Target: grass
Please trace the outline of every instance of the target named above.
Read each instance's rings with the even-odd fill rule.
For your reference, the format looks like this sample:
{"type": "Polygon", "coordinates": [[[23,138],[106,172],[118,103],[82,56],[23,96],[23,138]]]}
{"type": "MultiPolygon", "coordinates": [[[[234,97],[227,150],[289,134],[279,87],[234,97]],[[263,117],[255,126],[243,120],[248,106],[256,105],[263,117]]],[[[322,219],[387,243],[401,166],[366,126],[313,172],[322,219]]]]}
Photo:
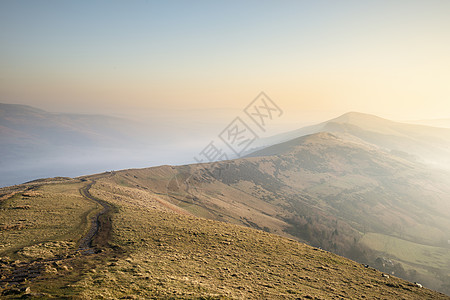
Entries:
{"type": "Polygon", "coordinates": [[[80,299],[113,299],[132,296],[138,299],[160,298],[247,299],[297,299],[323,299],[333,297],[337,298],[358,299],[378,297],[382,299],[419,299],[445,297],[425,289],[420,289],[413,285],[396,278],[386,278],[373,269],[368,269],[354,262],[327,252],[313,248],[292,240],[248,228],[173,212],[164,204],[166,200],[140,190],[127,187],[119,187],[101,181],[91,190],[94,196],[111,201],[115,205],[119,207],[119,213],[113,216],[113,232],[112,243],[124,251],[124,255],[107,259],[102,263],[84,274],[81,280],[70,286],[80,292],[80,299]]]}
{"type": "MultiPolygon", "coordinates": [[[[215,180],[201,172],[201,166],[197,165],[174,167],[165,166],[145,169],[138,169],[119,171],[109,178],[107,183],[129,189],[120,195],[130,195],[122,200],[128,202],[139,201],[140,197],[159,197],[169,201],[184,211],[200,217],[267,230],[290,238],[295,238],[374,266],[376,258],[384,255],[375,247],[359,247],[366,244],[357,242],[365,232],[378,232],[436,246],[440,246],[448,228],[448,218],[435,214],[432,209],[422,207],[418,199],[428,199],[424,192],[402,188],[397,190],[384,181],[393,182],[404,181],[406,187],[412,186],[408,179],[417,175],[409,169],[402,168],[400,173],[394,172],[396,164],[386,167],[383,158],[368,152],[368,161],[379,161],[371,167],[358,173],[351,168],[335,172],[313,172],[297,167],[295,163],[285,166],[285,161],[281,158],[251,158],[224,163],[232,166],[223,166],[224,173],[215,180]],[[181,184],[181,188],[171,186],[171,181],[177,174],[182,179],[190,174],[195,174],[190,180],[189,195],[185,192],[186,185],[181,184]],[[389,175],[391,171],[395,175],[377,176],[370,176],[380,165],[389,175]],[[272,180],[286,185],[282,188],[277,184],[269,184],[272,180]],[[280,172],[278,177],[272,176],[275,171],[280,172]],[[261,169],[250,172],[255,167],[261,169]],[[333,235],[337,229],[339,235],[333,235]]],[[[397,273],[409,280],[425,283],[428,287],[449,293],[450,287],[446,287],[448,264],[439,252],[430,267],[425,259],[422,264],[398,260],[409,273],[397,273]],[[426,280],[421,276],[414,276],[414,269],[421,275],[426,275],[426,280]]],[[[429,202],[438,196],[432,194],[429,202]]],[[[419,187],[424,183],[418,182],[419,187]]]]}
{"type": "MultiPolygon", "coordinates": [[[[136,299],[313,299],[361,299],[368,298],[391,299],[449,299],[445,296],[394,277],[383,277],[382,273],[331,253],[311,247],[290,239],[245,227],[196,217],[167,201],[167,197],[137,187],[116,185],[110,178],[97,176],[97,183],[89,190],[93,196],[107,201],[117,208],[112,216],[112,229],[109,244],[100,253],[87,255],[71,255],[60,261],[49,261],[42,264],[43,271],[40,277],[24,283],[20,287],[29,287],[31,298],[117,299],[121,298],[136,299]]],[[[34,251],[47,258],[57,254],[57,250],[68,251],[75,246],[70,242],[85,231],[84,218],[96,211],[96,205],[80,196],[77,190],[88,182],[75,182],[40,186],[34,195],[25,199],[19,194],[1,204],[11,221],[12,216],[32,222],[47,235],[31,237],[35,232],[35,227],[24,227],[20,233],[22,237],[15,246],[23,256],[35,257],[34,251]],[[29,205],[28,209],[9,209],[13,207],[29,205]],[[47,251],[38,250],[42,245],[47,251]]],[[[12,262],[6,265],[0,260],[0,276],[2,268],[17,268],[18,263],[12,262]]],[[[19,291],[18,295],[3,293],[4,298],[18,298],[26,295],[19,291]]],[[[13,290],[6,287],[5,292],[13,290]]]]}
{"type": "Polygon", "coordinates": [[[442,268],[447,265],[447,269],[450,269],[450,252],[448,248],[443,248],[419,244],[394,237],[376,233],[366,233],[361,240],[362,243],[370,248],[380,252],[382,252],[395,257],[400,260],[407,263],[425,267],[442,268]]]}
{"type": "Polygon", "coordinates": [[[87,221],[98,209],[97,205],[83,198],[78,191],[84,184],[76,181],[72,183],[41,185],[33,190],[17,194],[10,198],[0,202],[0,241],[0,255],[6,255],[30,257],[36,258],[40,256],[39,251],[45,258],[55,252],[55,248],[74,248],[77,242],[88,227],[87,221]],[[60,243],[56,247],[51,242],[60,243]]]}

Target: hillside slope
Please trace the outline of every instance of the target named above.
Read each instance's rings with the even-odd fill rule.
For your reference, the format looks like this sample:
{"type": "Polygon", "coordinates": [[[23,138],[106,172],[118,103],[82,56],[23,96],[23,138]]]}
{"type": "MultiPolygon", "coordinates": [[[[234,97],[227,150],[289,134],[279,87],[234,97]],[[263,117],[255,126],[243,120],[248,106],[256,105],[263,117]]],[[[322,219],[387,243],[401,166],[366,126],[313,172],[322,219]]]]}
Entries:
{"type": "Polygon", "coordinates": [[[373,115],[355,112],[350,112],[341,116],[319,124],[302,128],[292,131],[267,138],[260,141],[259,147],[265,147],[288,141],[294,139],[310,134],[322,132],[329,132],[344,138],[361,142],[376,146],[387,151],[393,151],[406,157],[413,160],[417,160],[441,167],[450,168],[450,129],[421,125],[402,123],[389,120],[373,115]]]}
{"type": "MultiPolygon", "coordinates": [[[[327,299],[331,298],[350,299],[374,298],[383,299],[450,299],[443,295],[382,273],[333,254],[275,235],[244,227],[196,217],[185,211],[170,204],[166,196],[159,195],[141,188],[114,184],[115,172],[72,180],[54,180],[37,182],[24,186],[17,186],[12,189],[1,189],[2,194],[8,194],[0,203],[3,213],[2,224],[19,216],[24,223],[38,222],[31,226],[1,230],[0,237],[4,239],[18,233],[24,235],[43,225],[57,229],[59,224],[29,217],[35,212],[42,211],[41,203],[53,203],[56,209],[65,207],[74,201],[91,201],[75,191],[96,182],[88,191],[92,196],[109,202],[117,210],[109,216],[112,228],[107,245],[101,246],[97,240],[94,252],[77,251],[75,239],[78,234],[62,236],[56,231],[36,240],[28,240],[28,246],[16,244],[5,250],[0,250],[0,288],[3,298],[61,298],[65,297],[83,299],[101,298],[106,299],[129,298],[211,298],[259,299],[263,298],[282,299],[327,299]],[[55,243],[66,245],[63,253],[55,253],[55,243]],[[27,273],[34,276],[27,281],[19,280],[27,273]],[[27,209],[10,208],[27,205],[27,209]]],[[[58,214],[61,219],[84,213],[61,209],[58,214]]],[[[163,167],[157,170],[161,176],[170,171],[170,167],[163,167]]],[[[14,238],[8,238],[11,244],[15,243],[14,238]]]]}
{"type": "Polygon", "coordinates": [[[450,183],[446,172],[431,169],[365,143],[349,141],[329,133],[319,133],[269,147],[255,153],[253,157],[216,163],[172,167],[168,166],[145,169],[120,171],[110,178],[111,184],[137,188],[154,194],[167,196],[173,204],[201,217],[247,226],[306,242],[313,245],[370,265],[413,281],[419,281],[434,289],[450,292],[448,284],[450,260],[448,239],[450,235],[450,183]],[[398,255],[403,251],[406,255],[398,255]]]}

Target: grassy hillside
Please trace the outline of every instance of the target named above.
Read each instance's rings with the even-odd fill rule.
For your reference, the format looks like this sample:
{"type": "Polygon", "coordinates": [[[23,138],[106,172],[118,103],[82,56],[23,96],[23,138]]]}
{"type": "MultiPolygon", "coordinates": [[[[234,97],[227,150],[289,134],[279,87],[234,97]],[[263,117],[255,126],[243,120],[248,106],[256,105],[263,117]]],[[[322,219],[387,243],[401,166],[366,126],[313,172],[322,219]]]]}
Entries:
{"type": "MultiPolygon", "coordinates": [[[[245,158],[215,163],[126,170],[76,179],[53,179],[2,189],[0,195],[0,207],[4,213],[0,218],[1,233],[2,277],[0,285],[21,280],[21,274],[37,274],[43,281],[33,281],[33,288],[48,294],[59,293],[64,286],[63,295],[84,295],[87,299],[98,293],[114,298],[131,292],[129,285],[118,291],[113,283],[127,281],[127,271],[111,269],[129,253],[155,251],[153,241],[162,244],[165,238],[153,237],[160,225],[166,236],[171,236],[170,230],[183,230],[201,223],[217,226],[239,225],[259,230],[253,234],[300,241],[375,267],[387,273],[423,283],[430,288],[450,294],[449,252],[450,226],[450,184],[448,173],[427,167],[403,152],[391,151],[369,141],[364,135],[387,142],[386,134],[396,141],[405,141],[394,136],[399,134],[411,138],[409,128],[375,117],[368,120],[359,115],[349,114],[327,124],[334,128],[348,128],[338,133],[320,133],[298,138],[260,150],[245,158]],[[102,265],[101,276],[86,276],[88,270],[102,265]],[[360,131],[361,120],[369,124],[366,130],[360,131]],[[86,289],[97,281],[99,285],[98,289],[86,289]],[[169,228],[166,219],[178,227],[169,228]],[[56,279],[55,274],[64,274],[64,278],[56,279]],[[81,237],[86,247],[79,246],[81,237]],[[111,283],[106,282],[104,277],[111,278],[111,283]],[[94,228],[89,220],[94,217],[94,228]],[[159,219],[164,214],[171,216],[159,219]],[[151,220],[159,220],[155,225],[151,220]],[[153,228],[151,233],[145,228],[153,228]]],[[[171,286],[174,292],[185,296],[189,293],[238,297],[242,296],[227,285],[223,292],[215,289],[218,274],[209,269],[195,269],[200,273],[208,271],[214,279],[209,288],[192,291],[192,284],[187,287],[176,280],[171,286]]],[[[203,251],[195,245],[180,243],[170,240],[170,251],[181,251],[181,257],[198,260],[184,250],[203,251]]],[[[130,253],[130,260],[137,259],[139,272],[152,269],[161,257],[133,258],[130,253]]],[[[209,233],[192,234],[207,245],[222,242],[212,239],[209,233]]],[[[155,289],[155,281],[145,289],[144,298],[153,293],[162,294],[166,289],[155,289]]],[[[164,273],[186,272],[172,267],[177,264],[167,262],[168,266],[164,273]]],[[[283,283],[289,279],[283,275],[277,273],[283,283]]],[[[243,248],[238,248],[248,256],[254,255],[243,248]]],[[[144,289],[139,285],[133,293],[144,289]]],[[[251,276],[249,281],[261,280],[251,276]]],[[[275,293],[287,293],[281,289],[275,293]]],[[[253,293],[257,286],[251,286],[253,293]]]]}
{"type": "Polygon", "coordinates": [[[61,251],[67,248],[74,248],[78,240],[84,235],[87,228],[87,222],[98,210],[98,205],[86,200],[80,195],[79,190],[85,184],[76,180],[63,180],[58,183],[47,184],[37,183],[28,185],[21,191],[5,199],[0,201],[0,255],[18,255],[30,258],[52,256],[55,251],[61,251]]]}
{"type": "MultiPolygon", "coordinates": [[[[369,298],[390,299],[449,299],[446,296],[393,277],[385,277],[382,273],[331,253],[308,246],[293,240],[249,228],[196,217],[167,201],[168,197],[131,184],[131,180],[118,186],[114,180],[123,180],[116,174],[105,174],[94,177],[33,187],[31,191],[20,191],[12,198],[2,200],[2,205],[8,206],[26,193],[42,193],[27,202],[30,211],[41,209],[41,201],[53,201],[55,207],[81,201],[90,202],[74,192],[78,188],[89,185],[95,179],[95,183],[89,190],[90,196],[108,201],[109,205],[116,208],[110,215],[112,228],[107,244],[102,246],[97,243],[94,252],[81,252],[69,247],[65,254],[53,253],[53,261],[48,253],[42,257],[24,255],[23,245],[15,244],[11,239],[11,248],[2,254],[0,264],[1,275],[0,288],[3,298],[47,298],[104,299],[192,298],[213,299],[231,298],[240,299],[327,299],[332,298],[355,299],[369,298]],[[7,281],[14,272],[32,272],[37,277],[17,283],[7,281]]],[[[52,238],[54,242],[75,238],[76,234],[60,235],[61,224],[45,218],[36,218],[37,223],[56,233],[52,238]]],[[[144,179],[157,185],[156,176],[169,175],[171,167],[162,167],[144,179]]],[[[59,218],[82,218],[85,212],[66,209],[59,212],[59,218]]],[[[18,210],[24,221],[33,218],[27,215],[25,210],[18,210]]],[[[31,232],[32,228],[20,228],[22,236],[31,232]]],[[[42,217],[47,215],[41,211],[42,217]]]]}
{"type": "Polygon", "coordinates": [[[450,168],[450,129],[421,125],[402,123],[389,120],[373,115],[355,112],[351,112],[328,121],[315,125],[306,127],[264,139],[260,143],[261,145],[268,146],[292,140],[309,134],[313,134],[321,132],[329,132],[347,139],[361,142],[376,146],[389,151],[393,151],[411,160],[418,160],[432,164],[437,167],[441,167],[450,168]]]}
{"type": "MultiPolygon", "coordinates": [[[[296,239],[370,265],[374,265],[387,272],[396,274],[412,281],[424,282],[427,286],[449,293],[447,263],[442,264],[440,253],[449,251],[448,241],[450,224],[450,195],[448,178],[445,174],[368,145],[348,141],[331,134],[323,133],[301,138],[261,150],[252,157],[219,163],[173,167],[167,166],[145,169],[120,171],[110,178],[110,184],[139,189],[160,197],[165,196],[173,204],[197,216],[250,227],[290,238],[296,239]],[[375,237],[387,236],[407,241],[415,245],[427,245],[434,251],[426,261],[417,261],[413,264],[400,257],[388,247],[381,248],[365,242],[363,237],[371,234],[375,237]],[[383,258],[392,261],[392,265],[378,264],[383,258]]],[[[383,238],[377,243],[386,243],[383,238]]]]}

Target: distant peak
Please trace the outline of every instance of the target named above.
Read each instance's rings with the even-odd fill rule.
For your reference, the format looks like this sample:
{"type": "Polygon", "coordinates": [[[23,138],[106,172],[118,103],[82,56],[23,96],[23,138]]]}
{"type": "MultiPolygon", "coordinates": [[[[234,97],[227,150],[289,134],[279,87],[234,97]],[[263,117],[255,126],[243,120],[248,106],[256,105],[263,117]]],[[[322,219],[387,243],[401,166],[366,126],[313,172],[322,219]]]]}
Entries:
{"type": "Polygon", "coordinates": [[[305,136],[311,139],[319,138],[322,139],[335,139],[339,138],[335,135],[329,132],[323,131],[316,133],[305,136]]]}
{"type": "Polygon", "coordinates": [[[394,122],[387,119],[382,118],[375,115],[357,112],[349,112],[327,122],[328,123],[346,123],[356,125],[364,125],[373,124],[371,125],[379,124],[383,124],[392,122],[394,122]]]}
{"type": "Polygon", "coordinates": [[[335,120],[344,120],[361,119],[365,119],[369,120],[370,119],[385,120],[387,120],[372,114],[363,113],[359,112],[348,112],[334,119],[335,120]]]}
{"type": "Polygon", "coordinates": [[[11,112],[30,112],[45,113],[47,112],[43,110],[32,106],[20,104],[16,104],[0,103],[0,111],[11,112]]]}

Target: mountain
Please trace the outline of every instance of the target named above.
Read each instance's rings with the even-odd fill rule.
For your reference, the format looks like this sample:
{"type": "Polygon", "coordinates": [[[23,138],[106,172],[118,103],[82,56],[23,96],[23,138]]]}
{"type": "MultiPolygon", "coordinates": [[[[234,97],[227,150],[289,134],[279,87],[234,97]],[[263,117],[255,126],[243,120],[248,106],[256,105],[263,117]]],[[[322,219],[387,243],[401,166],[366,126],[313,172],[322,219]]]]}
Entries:
{"type": "Polygon", "coordinates": [[[419,281],[431,288],[450,293],[449,286],[450,247],[448,243],[450,235],[450,178],[448,172],[434,169],[364,142],[345,139],[330,133],[323,132],[302,137],[260,150],[245,158],[221,162],[172,167],[168,166],[145,169],[118,171],[107,180],[109,188],[116,185],[147,191],[156,196],[166,195],[173,204],[197,216],[255,228],[305,242],[361,262],[412,281],[419,281]]]}
{"type": "Polygon", "coordinates": [[[140,112],[140,116],[131,119],[119,118],[106,115],[51,113],[31,106],[0,103],[0,187],[26,182],[38,178],[61,176],[77,177],[81,175],[101,172],[108,170],[159,165],[167,163],[176,164],[185,164],[194,160],[194,155],[211,135],[217,133],[211,123],[222,126],[221,120],[226,118],[222,115],[218,118],[207,117],[203,119],[199,116],[211,114],[211,110],[186,110],[176,111],[156,110],[140,112]]]}
{"type": "MultiPolygon", "coordinates": [[[[295,297],[306,296],[303,292],[315,280],[294,279],[294,283],[303,282],[297,288],[286,276],[283,258],[278,257],[294,244],[271,244],[270,240],[287,239],[308,244],[374,267],[386,274],[422,284],[429,288],[450,294],[450,177],[448,171],[430,166],[421,150],[428,149],[429,153],[445,152],[448,130],[398,123],[369,115],[350,113],[333,120],[301,130],[302,134],[307,130],[318,131],[268,146],[239,159],[211,163],[123,170],[73,179],[63,178],[31,182],[25,185],[3,189],[2,209],[10,216],[2,219],[4,253],[10,253],[18,258],[49,255],[50,259],[55,251],[53,245],[44,243],[49,239],[69,242],[64,249],[76,248],[83,233],[72,224],[78,214],[97,217],[100,230],[93,242],[100,245],[96,251],[105,250],[105,255],[96,258],[98,262],[84,263],[84,273],[76,275],[76,284],[67,290],[81,291],[89,298],[98,297],[82,287],[99,285],[92,293],[104,292],[105,297],[118,297],[124,295],[112,286],[131,281],[131,274],[135,274],[140,285],[134,291],[151,289],[163,297],[168,297],[167,291],[208,295],[251,298],[246,291],[256,292],[257,298],[274,296],[264,288],[271,288],[287,297],[290,292],[276,287],[289,286],[295,297]],[[258,229],[260,234],[268,234],[268,240],[261,249],[257,241],[245,239],[250,234],[226,233],[223,240],[222,230],[239,231],[235,225],[258,229]],[[39,203],[36,211],[42,212],[38,220],[55,220],[55,227],[35,222],[36,216],[28,218],[27,214],[39,203]],[[238,285],[227,276],[247,282],[255,281],[264,286],[262,290],[251,284],[238,285]],[[38,244],[26,233],[33,231],[44,236],[38,244]],[[223,262],[219,273],[208,267],[213,262],[223,262]],[[270,283],[260,281],[261,272],[271,273],[270,283]],[[92,274],[87,271],[92,263],[103,266],[92,274]],[[53,209],[52,203],[60,201],[64,210],[53,209]],[[84,197],[90,200],[91,206],[80,204],[84,197]],[[211,224],[215,229],[202,230],[204,224],[211,224]],[[65,209],[73,222],[64,221],[65,209]],[[43,227],[55,233],[38,233],[43,227]],[[120,252],[130,253],[124,262],[120,252]],[[256,263],[247,271],[247,261],[256,263]],[[230,253],[221,244],[230,245],[230,253]],[[147,286],[142,277],[151,281],[147,286]],[[407,148],[398,151],[399,144],[407,148]],[[115,261],[108,260],[115,255],[115,261]]],[[[406,298],[433,298],[437,295],[420,296],[412,284],[386,282],[387,286],[401,289],[406,298]]],[[[311,297],[334,297],[361,298],[359,293],[348,295],[335,291],[307,295],[311,297]]],[[[374,287],[383,293],[385,286],[374,278],[366,278],[355,286],[374,287]]],[[[338,277],[323,285],[313,285],[315,290],[342,284],[338,277]]],[[[46,269],[46,264],[28,260],[15,268],[37,265],[46,269]]],[[[297,265],[307,263],[293,258],[303,256],[300,252],[286,255],[297,265]]],[[[340,269],[333,264],[318,268],[334,274],[330,269],[340,269]]],[[[399,298],[398,294],[383,294],[383,298],[399,298]]],[[[13,259],[6,266],[14,274],[13,259]]],[[[289,133],[275,138],[280,139],[294,135],[289,133]]],[[[372,295],[365,288],[362,294],[372,295]]],[[[344,274],[351,274],[346,266],[344,274]]]]}
{"type": "Polygon", "coordinates": [[[139,125],[129,120],[107,116],[97,115],[50,113],[27,105],[6,104],[0,103],[0,125],[3,141],[22,147],[50,147],[58,145],[76,146],[80,144],[91,146],[106,146],[114,144],[120,141],[130,141],[134,138],[132,129],[139,125]]]}
{"type": "Polygon", "coordinates": [[[350,112],[339,117],[316,125],[305,127],[300,129],[270,137],[260,141],[260,148],[286,141],[309,134],[321,132],[330,132],[345,138],[367,143],[389,151],[393,151],[398,154],[402,154],[411,159],[416,159],[422,162],[428,163],[434,166],[450,168],[450,129],[395,122],[372,115],[354,112],[350,112]]]}
{"type": "Polygon", "coordinates": [[[54,176],[61,173],[71,176],[113,168],[129,166],[133,163],[130,154],[136,153],[136,149],[148,148],[150,139],[146,139],[142,136],[151,136],[149,128],[139,123],[124,119],[100,115],[94,115],[51,113],[31,106],[0,103],[0,186],[20,183],[39,177],[54,176]],[[120,160],[127,163],[120,164],[120,160]]]}
{"type": "Polygon", "coordinates": [[[170,202],[168,197],[131,184],[133,180],[161,183],[157,178],[176,174],[176,168],[165,166],[158,168],[105,173],[75,179],[65,178],[52,178],[1,189],[0,214],[0,294],[3,299],[46,299],[50,298],[67,299],[174,299],[322,299],[339,298],[352,299],[371,298],[394,299],[450,299],[444,295],[389,275],[320,249],[311,247],[294,240],[250,228],[197,217],[170,202]]]}

